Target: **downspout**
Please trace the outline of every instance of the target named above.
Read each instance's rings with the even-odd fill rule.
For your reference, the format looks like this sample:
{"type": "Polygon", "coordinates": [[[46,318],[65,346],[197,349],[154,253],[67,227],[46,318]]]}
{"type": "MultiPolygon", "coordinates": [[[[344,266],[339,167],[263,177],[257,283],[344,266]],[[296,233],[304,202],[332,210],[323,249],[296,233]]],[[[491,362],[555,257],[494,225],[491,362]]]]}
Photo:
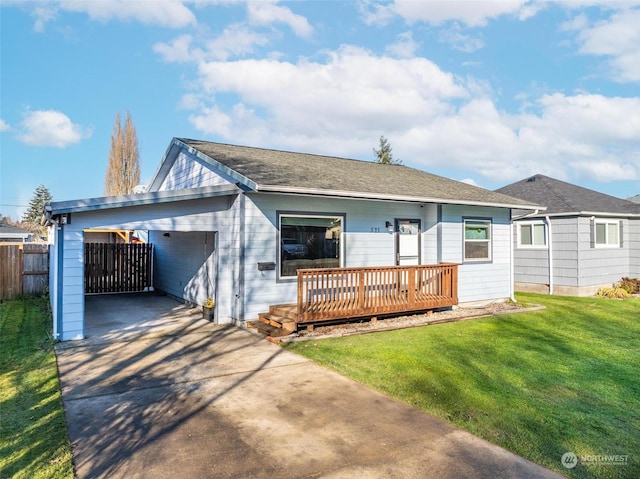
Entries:
{"type": "Polygon", "coordinates": [[[514,224],[512,219],[510,222],[510,300],[515,303],[517,302],[515,295],[515,288],[514,284],[515,278],[515,266],[514,261],[515,257],[514,250],[514,240],[515,242],[513,231],[514,233],[514,224]]]}
{"type": "Polygon", "coordinates": [[[554,284],[553,283],[553,254],[551,224],[549,216],[545,214],[546,228],[546,238],[548,250],[548,258],[549,280],[549,295],[553,295],[554,284]]]}
{"type": "Polygon", "coordinates": [[[245,215],[246,217],[245,208],[245,192],[240,192],[238,197],[239,217],[239,265],[238,282],[239,282],[237,295],[239,300],[238,315],[238,321],[244,322],[245,306],[245,228],[245,215]]]}
{"type": "MultiPolygon", "coordinates": [[[[56,282],[55,291],[50,291],[50,295],[54,293],[56,304],[55,313],[52,319],[52,327],[53,339],[58,340],[62,340],[63,330],[63,322],[62,318],[63,308],[63,296],[62,298],[64,278],[63,276],[64,268],[64,227],[52,213],[50,205],[46,205],[44,213],[43,224],[47,225],[51,225],[54,233],[54,245],[56,248],[56,263],[55,278],[56,282]]],[[[50,297],[50,305],[53,314],[53,301],[50,297]]],[[[51,255],[49,265],[50,273],[52,272],[51,267],[51,255]]]]}

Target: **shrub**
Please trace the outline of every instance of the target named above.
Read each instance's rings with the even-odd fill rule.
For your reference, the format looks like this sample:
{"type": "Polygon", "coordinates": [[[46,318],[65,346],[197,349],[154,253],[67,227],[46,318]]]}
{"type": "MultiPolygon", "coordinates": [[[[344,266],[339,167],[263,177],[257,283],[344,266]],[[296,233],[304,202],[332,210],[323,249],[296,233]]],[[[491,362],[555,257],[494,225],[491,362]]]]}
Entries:
{"type": "Polygon", "coordinates": [[[636,294],[640,293],[640,279],[636,278],[623,277],[619,282],[614,285],[614,287],[622,288],[626,291],[631,294],[636,294]]]}
{"type": "Polygon", "coordinates": [[[613,288],[602,288],[597,291],[596,296],[609,298],[620,299],[625,299],[630,297],[630,293],[624,289],[619,287],[615,287],[613,288]]]}

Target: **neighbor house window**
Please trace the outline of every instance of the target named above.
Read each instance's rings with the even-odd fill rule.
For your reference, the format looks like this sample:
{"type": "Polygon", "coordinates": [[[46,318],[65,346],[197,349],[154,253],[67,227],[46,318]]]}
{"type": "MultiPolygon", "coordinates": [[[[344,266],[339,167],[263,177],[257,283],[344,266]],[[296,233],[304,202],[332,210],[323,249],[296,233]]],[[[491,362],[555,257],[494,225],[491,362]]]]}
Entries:
{"type": "Polygon", "coordinates": [[[620,247],[620,222],[615,220],[595,220],[594,226],[595,238],[595,245],[598,247],[620,247]]]}
{"type": "Polygon", "coordinates": [[[466,219],[464,222],[464,261],[484,261],[491,260],[491,220],[486,220],[466,219]]]}
{"type": "Polygon", "coordinates": [[[533,222],[529,223],[519,223],[518,228],[518,246],[526,248],[542,247],[546,246],[546,237],[545,224],[541,222],[533,222]]]}
{"type": "Polygon", "coordinates": [[[298,269],[341,267],[341,252],[340,243],[344,220],[343,215],[312,215],[280,214],[279,219],[279,226],[280,244],[279,248],[280,270],[280,277],[295,277],[298,269]]]}

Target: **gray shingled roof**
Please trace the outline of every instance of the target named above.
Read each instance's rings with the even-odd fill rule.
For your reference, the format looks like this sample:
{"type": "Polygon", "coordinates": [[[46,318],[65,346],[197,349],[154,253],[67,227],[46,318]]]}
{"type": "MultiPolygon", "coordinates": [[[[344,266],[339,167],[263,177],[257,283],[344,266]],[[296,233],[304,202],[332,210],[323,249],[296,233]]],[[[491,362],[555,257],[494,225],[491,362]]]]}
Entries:
{"type": "Polygon", "coordinates": [[[7,238],[17,238],[28,237],[31,233],[21,228],[0,221],[0,237],[7,238]]]}
{"type": "Polygon", "coordinates": [[[187,139],[176,139],[257,184],[257,191],[313,190],[320,194],[332,195],[338,192],[344,195],[352,194],[374,198],[398,198],[459,204],[475,204],[511,207],[531,207],[531,202],[512,197],[401,165],[389,165],[351,159],[240,146],[187,139]]]}
{"type": "Polygon", "coordinates": [[[635,203],[562,181],[538,174],[500,188],[495,191],[547,206],[546,214],[579,213],[640,214],[640,205],[635,203]]]}

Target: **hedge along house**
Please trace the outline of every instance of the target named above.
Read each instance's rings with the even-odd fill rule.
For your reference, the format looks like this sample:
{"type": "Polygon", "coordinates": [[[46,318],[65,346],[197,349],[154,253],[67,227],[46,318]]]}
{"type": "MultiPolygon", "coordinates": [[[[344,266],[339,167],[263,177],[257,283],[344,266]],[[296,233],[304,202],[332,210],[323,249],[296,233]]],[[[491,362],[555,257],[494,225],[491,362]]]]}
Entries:
{"type": "Polygon", "coordinates": [[[203,305],[208,298],[215,298],[215,322],[243,324],[274,304],[295,302],[297,294],[296,272],[299,268],[354,267],[459,263],[458,299],[462,302],[501,300],[512,296],[511,208],[539,208],[536,204],[403,166],[182,139],[173,139],[146,193],[52,203],[47,214],[55,232],[55,243],[51,257],[51,293],[55,336],[65,341],[84,337],[83,232],[90,229],[147,230],[149,240],[154,246],[154,288],[196,305],[203,305]]]}
{"type": "Polygon", "coordinates": [[[601,287],[609,287],[623,277],[640,277],[640,205],[635,203],[541,175],[535,175],[496,190],[496,191],[546,206],[546,211],[514,211],[514,277],[516,290],[583,296],[595,294],[601,287]]]}

